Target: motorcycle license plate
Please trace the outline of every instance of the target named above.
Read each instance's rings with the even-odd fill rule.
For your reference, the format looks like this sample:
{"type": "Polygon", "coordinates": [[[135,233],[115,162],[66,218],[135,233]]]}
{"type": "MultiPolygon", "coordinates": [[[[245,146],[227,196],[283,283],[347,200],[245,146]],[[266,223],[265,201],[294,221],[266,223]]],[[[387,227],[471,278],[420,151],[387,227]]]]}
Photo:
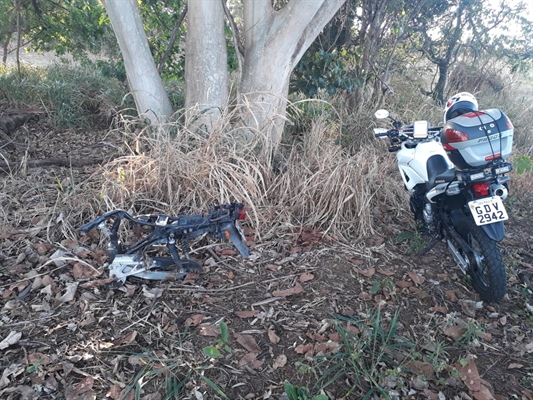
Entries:
{"type": "Polygon", "coordinates": [[[484,225],[496,222],[508,220],[508,216],[502,200],[499,196],[497,196],[471,201],[468,204],[475,221],[478,226],[484,225]]]}

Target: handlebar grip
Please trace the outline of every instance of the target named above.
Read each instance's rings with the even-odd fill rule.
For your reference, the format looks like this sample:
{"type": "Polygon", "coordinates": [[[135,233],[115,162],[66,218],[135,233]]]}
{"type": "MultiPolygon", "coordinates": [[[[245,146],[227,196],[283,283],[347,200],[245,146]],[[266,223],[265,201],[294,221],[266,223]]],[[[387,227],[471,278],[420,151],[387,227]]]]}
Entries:
{"type": "Polygon", "coordinates": [[[395,152],[400,150],[401,148],[401,146],[393,146],[389,147],[388,151],[391,152],[395,152]]]}

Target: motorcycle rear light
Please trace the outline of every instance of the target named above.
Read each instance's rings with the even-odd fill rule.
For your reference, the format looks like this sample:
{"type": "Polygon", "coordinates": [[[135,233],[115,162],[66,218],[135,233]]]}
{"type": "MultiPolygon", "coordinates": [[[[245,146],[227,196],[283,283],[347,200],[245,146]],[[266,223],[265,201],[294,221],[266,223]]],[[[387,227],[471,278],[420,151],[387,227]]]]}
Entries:
{"type": "Polygon", "coordinates": [[[490,155],[486,157],[485,156],[485,161],[490,161],[501,158],[501,154],[499,153],[495,153],[497,154],[490,155]]]}
{"type": "Polygon", "coordinates": [[[450,128],[449,128],[445,130],[445,136],[446,140],[448,143],[452,143],[468,141],[469,139],[468,135],[466,133],[450,128]]]}
{"type": "Polygon", "coordinates": [[[474,196],[475,197],[481,197],[488,196],[489,194],[489,189],[490,185],[489,182],[483,182],[479,183],[476,183],[472,184],[472,188],[474,196]]]}
{"type": "Polygon", "coordinates": [[[236,218],[238,220],[245,220],[246,218],[246,210],[244,206],[237,209],[236,218]]]}

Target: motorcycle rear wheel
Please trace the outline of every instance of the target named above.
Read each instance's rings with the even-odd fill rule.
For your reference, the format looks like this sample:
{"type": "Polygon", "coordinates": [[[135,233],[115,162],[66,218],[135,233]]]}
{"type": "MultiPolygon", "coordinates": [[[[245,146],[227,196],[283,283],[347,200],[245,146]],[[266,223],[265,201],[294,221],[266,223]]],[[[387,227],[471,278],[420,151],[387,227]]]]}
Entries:
{"type": "Polygon", "coordinates": [[[506,291],[506,273],[501,254],[496,242],[490,239],[482,228],[476,225],[472,218],[466,217],[458,224],[457,231],[472,249],[475,253],[462,254],[468,261],[469,266],[467,272],[471,279],[472,286],[479,295],[482,300],[491,303],[496,303],[501,301],[505,295],[506,291]]]}

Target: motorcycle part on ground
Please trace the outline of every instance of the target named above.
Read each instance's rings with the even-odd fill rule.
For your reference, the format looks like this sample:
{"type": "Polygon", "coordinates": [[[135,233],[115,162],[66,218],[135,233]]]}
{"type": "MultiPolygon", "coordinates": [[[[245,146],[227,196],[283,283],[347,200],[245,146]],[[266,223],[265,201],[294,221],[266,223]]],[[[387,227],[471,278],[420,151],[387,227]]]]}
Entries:
{"type": "Polygon", "coordinates": [[[207,234],[226,241],[231,241],[243,257],[249,257],[249,252],[239,221],[246,219],[246,211],[244,205],[240,203],[232,203],[212,207],[209,213],[203,214],[172,216],[157,214],[151,214],[134,217],[122,210],[111,211],[82,226],[78,230],[82,235],[94,228],[101,230],[109,239],[108,249],[110,277],[114,279],[117,286],[124,283],[128,277],[153,280],[163,280],[168,279],[181,280],[191,271],[203,272],[202,267],[190,259],[189,248],[189,241],[202,235],[207,234]],[[132,222],[136,233],[140,236],[136,243],[125,245],[119,241],[119,227],[124,220],[132,222]]]}

